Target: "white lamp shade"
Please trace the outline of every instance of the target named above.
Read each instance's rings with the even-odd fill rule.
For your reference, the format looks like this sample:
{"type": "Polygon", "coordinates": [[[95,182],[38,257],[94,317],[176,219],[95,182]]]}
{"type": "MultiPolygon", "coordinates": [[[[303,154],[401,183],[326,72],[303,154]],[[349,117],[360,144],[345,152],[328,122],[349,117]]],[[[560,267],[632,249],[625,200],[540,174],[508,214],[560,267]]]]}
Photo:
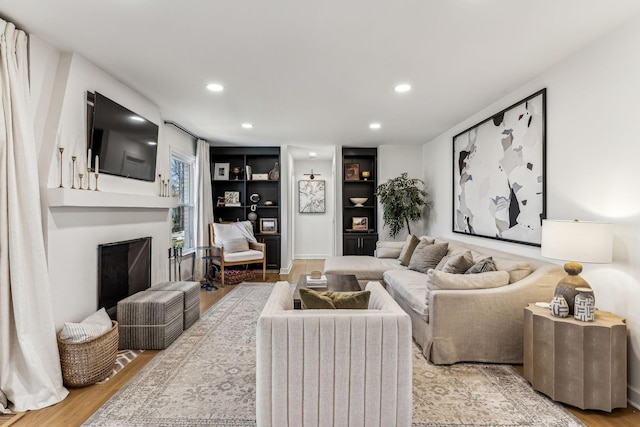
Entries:
{"type": "Polygon", "coordinates": [[[610,263],[612,260],[613,224],[562,220],[543,220],[541,242],[541,256],[548,258],[588,263],[610,263]]]}

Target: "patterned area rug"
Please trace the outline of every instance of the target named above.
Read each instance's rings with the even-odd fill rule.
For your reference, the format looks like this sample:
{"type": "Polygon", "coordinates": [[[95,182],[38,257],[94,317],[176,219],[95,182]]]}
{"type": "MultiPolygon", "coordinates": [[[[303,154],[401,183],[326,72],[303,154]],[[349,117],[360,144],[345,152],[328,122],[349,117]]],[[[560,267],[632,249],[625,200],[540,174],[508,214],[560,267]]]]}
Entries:
{"type": "MultiPolygon", "coordinates": [[[[83,425],[90,426],[255,426],[255,330],[258,317],[274,284],[242,283],[210,309],[189,329],[168,348],[157,355],[128,383],[106,403],[83,425]]],[[[413,425],[417,427],[438,426],[583,426],[580,422],[562,407],[532,390],[526,381],[509,365],[461,364],[445,367],[428,364],[414,344],[414,392],[413,425]]]]}
{"type": "Polygon", "coordinates": [[[140,354],[145,350],[119,350],[117,356],[115,364],[111,374],[105,379],[101,381],[97,382],[97,384],[103,384],[107,382],[112,378],[119,372],[128,364],[140,354]]]}

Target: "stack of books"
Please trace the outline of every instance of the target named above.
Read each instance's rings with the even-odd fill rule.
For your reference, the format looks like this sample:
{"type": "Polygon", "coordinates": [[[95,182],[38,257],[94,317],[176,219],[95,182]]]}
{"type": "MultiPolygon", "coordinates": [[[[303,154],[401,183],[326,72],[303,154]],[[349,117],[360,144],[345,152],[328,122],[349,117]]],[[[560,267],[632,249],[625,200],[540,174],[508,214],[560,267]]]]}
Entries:
{"type": "Polygon", "coordinates": [[[307,279],[306,281],[307,287],[311,288],[312,287],[326,287],[327,283],[327,279],[325,275],[323,275],[319,278],[312,278],[311,275],[307,275],[307,279]]]}

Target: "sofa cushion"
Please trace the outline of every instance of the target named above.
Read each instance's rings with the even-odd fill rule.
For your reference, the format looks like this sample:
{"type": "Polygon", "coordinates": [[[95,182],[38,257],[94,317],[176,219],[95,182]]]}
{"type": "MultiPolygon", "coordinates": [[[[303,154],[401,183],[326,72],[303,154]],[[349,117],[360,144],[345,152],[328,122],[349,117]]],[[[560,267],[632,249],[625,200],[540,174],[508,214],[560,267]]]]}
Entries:
{"type": "Polygon", "coordinates": [[[400,265],[407,266],[415,249],[420,242],[420,239],[413,235],[410,235],[401,252],[399,257],[400,265]]]}
{"type": "Polygon", "coordinates": [[[464,274],[474,274],[491,271],[496,271],[497,269],[492,257],[485,257],[477,262],[467,270],[466,270],[464,274]]]}
{"type": "Polygon", "coordinates": [[[382,280],[384,271],[394,269],[405,269],[406,267],[401,266],[399,260],[390,258],[379,258],[368,256],[350,256],[338,256],[327,258],[324,265],[324,273],[337,274],[354,274],[359,281],[382,280]]]}
{"type": "Polygon", "coordinates": [[[428,323],[428,300],[426,283],[427,279],[427,275],[411,270],[391,270],[384,273],[384,281],[388,290],[394,297],[394,299],[401,300],[407,306],[416,313],[421,316],[424,321],[428,323]]]}
{"type": "Polygon", "coordinates": [[[429,269],[434,269],[440,261],[447,253],[448,243],[437,243],[433,244],[425,240],[420,242],[414,251],[408,266],[409,269],[424,273],[426,274],[429,269]]]}
{"type": "Polygon", "coordinates": [[[303,309],[367,309],[369,304],[371,291],[345,292],[333,292],[329,291],[323,292],[318,292],[310,289],[302,288],[299,290],[303,309]]]}
{"type": "Polygon", "coordinates": [[[454,274],[461,274],[466,272],[473,264],[473,260],[471,251],[465,251],[463,252],[459,252],[455,254],[445,256],[438,264],[435,269],[436,270],[454,274]]]}
{"type": "Polygon", "coordinates": [[[509,283],[513,283],[518,281],[528,276],[532,271],[531,267],[528,263],[517,260],[501,258],[495,257],[494,260],[497,270],[501,271],[505,271],[509,273],[510,279],[509,283]]]}
{"type": "Polygon", "coordinates": [[[376,241],[376,247],[375,256],[378,258],[393,258],[398,259],[405,243],[406,242],[384,241],[376,241]]]}
{"type": "Polygon", "coordinates": [[[466,290],[494,288],[504,286],[509,284],[509,274],[504,271],[492,271],[483,273],[464,275],[466,274],[455,274],[439,271],[432,269],[427,273],[427,288],[432,291],[435,290],[466,290]]]}

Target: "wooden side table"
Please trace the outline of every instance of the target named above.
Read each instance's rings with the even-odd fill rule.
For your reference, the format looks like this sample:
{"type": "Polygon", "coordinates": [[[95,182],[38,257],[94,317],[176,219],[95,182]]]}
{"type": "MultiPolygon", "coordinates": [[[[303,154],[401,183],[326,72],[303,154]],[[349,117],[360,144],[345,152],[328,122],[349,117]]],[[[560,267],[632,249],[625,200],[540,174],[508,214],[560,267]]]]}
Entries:
{"type": "Polygon", "coordinates": [[[608,312],[596,310],[594,322],[580,322],[571,317],[561,318],[552,316],[548,309],[529,304],[524,310],[524,353],[523,364],[524,376],[532,385],[534,389],[545,394],[554,400],[572,405],[582,409],[594,409],[610,411],[615,408],[627,406],[627,340],[626,325],[624,319],[608,312]]]}

